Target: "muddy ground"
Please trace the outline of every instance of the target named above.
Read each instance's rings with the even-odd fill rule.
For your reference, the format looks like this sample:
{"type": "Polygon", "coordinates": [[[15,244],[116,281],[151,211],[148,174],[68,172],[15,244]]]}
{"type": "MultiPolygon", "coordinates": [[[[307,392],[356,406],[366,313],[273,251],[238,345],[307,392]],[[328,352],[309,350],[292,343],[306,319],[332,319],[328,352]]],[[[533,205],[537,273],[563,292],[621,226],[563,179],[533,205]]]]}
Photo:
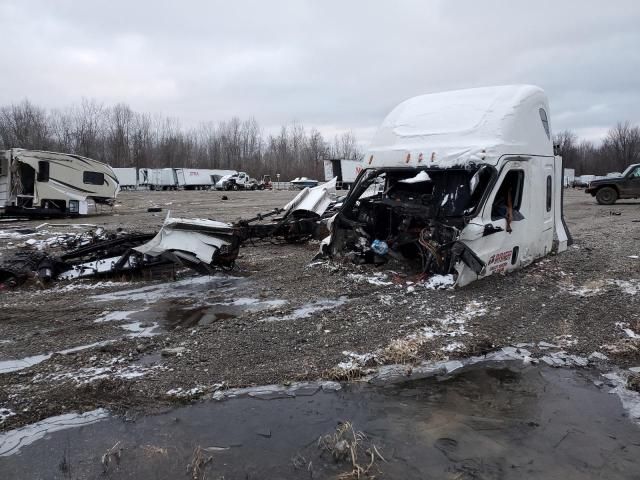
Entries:
{"type": "MultiPolygon", "coordinates": [[[[382,363],[406,363],[408,372],[416,362],[482,354],[500,347],[525,343],[532,354],[540,356],[548,348],[586,357],[598,351],[597,363],[626,368],[640,365],[640,201],[626,201],[610,207],[599,206],[580,190],[568,190],[565,199],[565,216],[576,243],[564,254],[549,257],[513,274],[492,276],[461,289],[432,290],[386,268],[311,261],[318,249],[317,241],[304,245],[247,245],[241,252],[235,272],[200,278],[187,271],[167,272],[145,280],[116,279],[57,284],[46,288],[35,284],[18,290],[0,292],[0,431],[58,414],[105,407],[129,417],[198,398],[219,389],[326,378],[339,380],[358,377],[366,369],[382,363]]],[[[92,216],[81,221],[129,231],[157,231],[169,209],[173,216],[209,218],[231,221],[284,205],[296,192],[246,192],[216,192],[122,192],[113,215],[92,216]],[[147,213],[149,206],[160,206],[163,212],[147,213]]],[[[61,220],[41,229],[42,235],[0,239],[0,261],[23,247],[25,240],[46,238],[70,228],[54,226],[61,220]]],[[[0,225],[2,231],[18,227],[33,228],[43,221],[0,225]]]]}

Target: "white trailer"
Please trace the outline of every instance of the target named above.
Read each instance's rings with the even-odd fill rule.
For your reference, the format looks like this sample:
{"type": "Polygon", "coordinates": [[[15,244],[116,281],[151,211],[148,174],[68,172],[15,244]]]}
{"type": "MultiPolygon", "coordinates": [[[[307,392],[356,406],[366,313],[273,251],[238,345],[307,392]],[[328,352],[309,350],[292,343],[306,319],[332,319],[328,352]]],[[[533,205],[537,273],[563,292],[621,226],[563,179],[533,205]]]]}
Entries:
{"type": "Polygon", "coordinates": [[[542,89],[528,84],[465,90],[419,96],[403,102],[386,117],[373,139],[365,158],[365,167],[335,217],[330,222],[330,236],[323,243],[323,251],[331,255],[345,255],[359,262],[412,261],[423,274],[450,275],[459,287],[494,273],[505,273],[525,266],[551,252],[563,252],[572,241],[563,219],[562,205],[563,179],[562,158],[554,155],[547,97],[542,89]],[[386,183],[383,193],[365,198],[361,196],[378,180],[386,183]]]}
{"type": "Polygon", "coordinates": [[[138,173],[135,167],[129,168],[112,168],[118,180],[121,189],[136,189],[138,186],[138,173]]]}
{"type": "Polygon", "coordinates": [[[183,181],[182,182],[183,187],[188,190],[198,190],[211,189],[214,183],[208,169],[196,169],[182,168],[177,170],[178,179],[183,181]]]}
{"type": "Polygon", "coordinates": [[[363,163],[359,160],[333,159],[326,159],[324,163],[325,181],[329,181],[337,177],[336,189],[349,189],[350,187],[355,181],[358,175],[363,168],[363,163]]]}
{"type": "Polygon", "coordinates": [[[70,216],[89,214],[89,205],[113,205],[120,189],[116,175],[109,165],[92,159],[76,155],[53,152],[18,149],[0,151],[0,208],[4,209],[5,214],[37,217],[70,216]]]}
{"type": "Polygon", "coordinates": [[[172,168],[160,168],[158,169],[146,169],[146,178],[147,184],[151,190],[177,190],[179,186],[184,185],[184,181],[180,183],[177,172],[178,169],[172,168]]]}
{"type": "Polygon", "coordinates": [[[567,168],[565,168],[564,171],[563,176],[564,174],[564,179],[563,183],[564,187],[568,187],[573,186],[573,185],[575,181],[575,169],[567,168]]]}

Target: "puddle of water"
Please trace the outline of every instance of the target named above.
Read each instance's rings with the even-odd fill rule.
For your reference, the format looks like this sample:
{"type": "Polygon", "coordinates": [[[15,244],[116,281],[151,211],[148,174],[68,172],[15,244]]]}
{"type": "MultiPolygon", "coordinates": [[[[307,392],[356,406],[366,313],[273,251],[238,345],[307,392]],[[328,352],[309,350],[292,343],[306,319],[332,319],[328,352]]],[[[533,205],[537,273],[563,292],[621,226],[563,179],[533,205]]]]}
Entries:
{"type": "Polygon", "coordinates": [[[640,432],[625,416],[618,398],[595,387],[587,371],[496,365],[469,368],[450,378],[422,380],[383,387],[353,384],[331,394],[315,388],[318,393],[269,400],[243,397],[221,402],[204,402],[127,423],[113,418],[89,426],[61,432],[22,448],[21,454],[3,458],[1,468],[7,478],[37,478],[57,471],[62,459],[66,457],[75,478],[94,478],[103,474],[101,455],[119,441],[123,449],[119,464],[109,468],[109,478],[122,479],[182,478],[198,445],[214,458],[205,467],[206,478],[335,478],[341,473],[350,471],[349,464],[337,463],[317,448],[318,437],[333,432],[340,421],[351,421],[379,450],[388,463],[380,462],[381,478],[422,479],[426,478],[503,479],[542,478],[582,479],[587,478],[628,479],[637,476],[640,453],[640,432]]]}
{"type": "Polygon", "coordinates": [[[183,308],[174,306],[169,308],[166,312],[164,327],[168,330],[172,330],[178,327],[185,328],[210,325],[215,322],[228,319],[236,318],[237,314],[225,311],[225,307],[213,307],[207,305],[194,308],[183,308]]]}

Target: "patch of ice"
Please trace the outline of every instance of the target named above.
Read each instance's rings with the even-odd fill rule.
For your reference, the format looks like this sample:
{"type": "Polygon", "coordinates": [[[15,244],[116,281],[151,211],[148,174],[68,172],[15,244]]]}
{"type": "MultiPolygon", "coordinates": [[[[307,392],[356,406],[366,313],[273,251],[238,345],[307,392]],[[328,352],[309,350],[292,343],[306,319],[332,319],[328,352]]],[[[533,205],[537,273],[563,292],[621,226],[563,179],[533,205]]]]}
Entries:
{"type": "Polygon", "coordinates": [[[423,281],[423,286],[428,289],[434,290],[439,289],[444,289],[451,288],[455,284],[455,280],[453,275],[449,274],[447,275],[434,275],[424,282],[423,281]]]}
{"type": "Polygon", "coordinates": [[[629,295],[636,295],[640,290],[640,280],[637,280],[609,280],[609,283],[615,285],[619,288],[625,293],[629,295]]]}
{"type": "Polygon", "coordinates": [[[342,354],[348,357],[356,362],[361,366],[363,366],[378,362],[378,358],[376,354],[370,353],[359,354],[355,352],[349,351],[343,351],[342,354]]]}
{"type": "Polygon", "coordinates": [[[234,300],[226,302],[218,302],[211,304],[214,305],[233,306],[250,307],[246,309],[252,311],[256,310],[260,310],[271,309],[275,308],[280,307],[288,303],[286,300],[278,299],[270,300],[266,300],[255,298],[241,297],[234,300]]]}
{"type": "Polygon", "coordinates": [[[181,398],[199,396],[197,395],[201,395],[205,392],[202,387],[196,387],[189,389],[184,389],[182,387],[171,389],[165,393],[168,396],[172,396],[181,398]]]}
{"type": "MultiPolygon", "coordinates": [[[[37,355],[20,359],[0,361],[0,374],[9,373],[25,369],[40,363],[52,357],[52,352],[47,354],[37,355]]],[[[96,342],[91,344],[78,346],[55,352],[55,353],[64,355],[84,350],[98,346],[103,346],[114,342],[116,340],[105,340],[107,341],[96,342]]]]}
{"type": "Polygon", "coordinates": [[[126,336],[133,337],[150,337],[161,334],[155,331],[158,327],[158,323],[156,321],[151,325],[143,326],[142,322],[137,321],[129,324],[120,325],[120,327],[133,333],[128,334],[126,336]]]}
{"type": "Polygon", "coordinates": [[[635,339],[640,339],[640,334],[639,334],[635,332],[630,328],[629,329],[629,324],[624,322],[616,322],[615,325],[621,329],[628,337],[635,339]]]}
{"type": "Polygon", "coordinates": [[[27,357],[21,359],[9,360],[0,361],[0,374],[9,373],[21,370],[32,366],[40,363],[50,358],[53,354],[41,354],[43,355],[38,355],[27,357]]]}
{"type": "Polygon", "coordinates": [[[11,417],[17,415],[13,411],[7,408],[0,408],[0,424],[4,423],[7,419],[11,417]]]}
{"type": "Polygon", "coordinates": [[[135,289],[124,290],[96,295],[90,298],[99,301],[136,301],[141,300],[147,303],[152,303],[162,299],[188,296],[185,295],[190,287],[198,287],[198,295],[202,294],[202,290],[208,285],[215,287],[218,292],[222,289],[229,290],[233,289],[229,282],[239,281],[239,278],[219,275],[217,276],[203,276],[191,277],[172,282],[165,282],[153,285],[150,285],[135,289]]]}
{"type": "Polygon", "coordinates": [[[614,385],[614,388],[608,393],[617,395],[620,399],[624,409],[629,413],[630,418],[632,418],[634,422],[640,424],[640,393],[630,390],[626,388],[627,383],[626,376],[613,372],[602,375],[606,378],[614,385]]]}
{"type": "Polygon", "coordinates": [[[109,312],[103,315],[94,321],[96,323],[108,322],[113,321],[119,321],[128,320],[129,316],[139,311],[133,311],[115,311],[109,312]]]}
{"type": "Polygon", "coordinates": [[[393,285],[393,282],[389,281],[387,275],[380,272],[376,272],[371,275],[357,274],[348,274],[347,277],[359,283],[363,283],[366,282],[378,286],[384,286],[393,285]]]}
{"type": "Polygon", "coordinates": [[[440,350],[447,352],[455,352],[460,351],[465,349],[465,345],[463,343],[459,342],[453,342],[451,343],[446,345],[440,350]]]}
{"type": "Polygon", "coordinates": [[[108,412],[103,409],[99,409],[79,414],[72,413],[51,417],[33,424],[16,429],[0,433],[0,456],[8,456],[19,453],[22,448],[33,443],[48,434],[53,432],[76,427],[92,424],[108,417],[108,412]]]}
{"type": "Polygon", "coordinates": [[[284,321],[301,319],[310,317],[314,313],[338,307],[345,304],[348,300],[346,296],[342,296],[335,300],[328,299],[324,300],[317,300],[296,309],[290,314],[282,316],[273,316],[265,318],[261,321],[284,321]]]}

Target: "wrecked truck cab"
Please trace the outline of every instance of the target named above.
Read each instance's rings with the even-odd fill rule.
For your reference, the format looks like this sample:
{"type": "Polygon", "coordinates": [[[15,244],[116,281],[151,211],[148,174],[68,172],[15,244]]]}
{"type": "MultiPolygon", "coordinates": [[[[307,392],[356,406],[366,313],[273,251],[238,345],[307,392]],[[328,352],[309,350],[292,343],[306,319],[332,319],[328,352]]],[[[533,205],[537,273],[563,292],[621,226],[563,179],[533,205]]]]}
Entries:
{"type": "Polygon", "coordinates": [[[331,256],[347,258],[357,263],[375,263],[400,262],[418,274],[453,274],[459,287],[488,275],[517,269],[551,252],[566,250],[570,238],[562,217],[562,159],[553,153],[546,96],[540,88],[525,85],[475,89],[416,97],[401,104],[388,115],[375,137],[365,159],[365,167],[330,225],[330,236],[323,244],[323,251],[331,256]],[[383,184],[381,191],[371,188],[383,184]]]}

